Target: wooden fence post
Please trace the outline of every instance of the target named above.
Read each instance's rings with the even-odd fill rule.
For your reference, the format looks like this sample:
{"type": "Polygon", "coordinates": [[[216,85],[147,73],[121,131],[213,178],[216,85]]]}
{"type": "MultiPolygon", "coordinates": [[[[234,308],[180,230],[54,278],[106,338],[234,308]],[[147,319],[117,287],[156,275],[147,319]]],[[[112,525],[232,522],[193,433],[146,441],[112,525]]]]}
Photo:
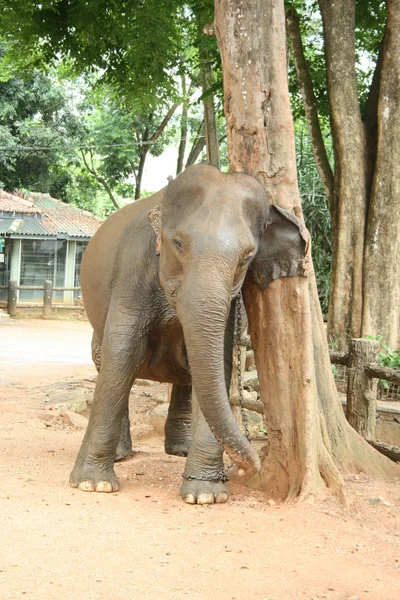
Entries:
{"type": "Polygon", "coordinates": [[[44,285],[44,293],[43,314],[43,319],[50,318],[52,314],[52,302],[53,286],[53,282],[50,280],[45,280],[44,285]]]}
{"type": "Polygon", "coordinates": [[[366,371],[365,367],[370,363],[376,362],[380,344],[379,341],[363,339],[353,339],[350,341],[348,365],[347,404],[346,413],[346,417],[351,426],[363,437],[375,439],[376,414],[377,392],[377,380],[371,377],[366,371]]]}
{"type": "Polygon", "coordinates": [[[10,316],[11,317],[16,317],[17,299],[17,281],[9,281],[8,286],[8,312],[10,316]]]}

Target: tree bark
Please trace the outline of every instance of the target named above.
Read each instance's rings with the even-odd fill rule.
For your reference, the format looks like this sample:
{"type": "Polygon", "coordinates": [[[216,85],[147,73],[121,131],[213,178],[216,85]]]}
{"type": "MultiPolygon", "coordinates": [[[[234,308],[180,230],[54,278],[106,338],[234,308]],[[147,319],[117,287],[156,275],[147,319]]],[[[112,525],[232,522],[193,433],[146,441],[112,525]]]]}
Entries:
{"type": "MultiPolygon", "coordinates": [[[[248,275],[243,290],[259,378],[269,438],[269,448],[263,459],[261,473],[250,482],[277,497],[311,499],[319,495],[327,486],[345,499],[346,490],[339,469],[357,468],[376,473],[400,473],[398,469],[372,449],[346,422],[336,390],[330,365],[328,347],[314,279],[292,277],[276,280],[263,292],[248,275]]],[[[240,5],[234,0],[215,0],[215,28],[222,61],[230,171],[247,171],[258,179],[265,187],[273,203],[303,217],[297,183],[293,125],[291,115],[287,81],[284,0],[252,0],[240,5]]]]}
{"type": "Polygon", "coordinates": [[[287,30],[290,41],[290,46],[298,79],[301,94],[314,156],[319,174],[325,193],[328,205],[331,209],[333,205],[334,187],[334,179],[332,170],[329,161],[318,117],[318,109],[312,81],[305,57],[301,38],[299,18],[293,6],[286,14],[286,20],[287,30]]]}
{"type": "Polygon", "coordinates": [[[355,63],[355,0],[319,0],[323,23],[328,92],[335,163],[335,182],[334,199],[332,207],[332,228],[334,244],[331,291],[328,315],[328,335],[341,349],[347,347],[350,338],[361,336],[362,314],[362,281],[364,242],[366,215],[366,171],[365,140],[358,99],[355,63]]]}
{"type": "Polygon", "coordinates": [[[369,207],[365,246],[364,267],[364,299],[362,333],[370,336],[382,335],[384,341],[393,349],[400,347],[400,186],[400,162],[398,154],[398,143],[400,136],[400,0],[388,0],[387,22],[382,55],[382,67],[378,111],[377,154],[372,191],[369,207]]]}

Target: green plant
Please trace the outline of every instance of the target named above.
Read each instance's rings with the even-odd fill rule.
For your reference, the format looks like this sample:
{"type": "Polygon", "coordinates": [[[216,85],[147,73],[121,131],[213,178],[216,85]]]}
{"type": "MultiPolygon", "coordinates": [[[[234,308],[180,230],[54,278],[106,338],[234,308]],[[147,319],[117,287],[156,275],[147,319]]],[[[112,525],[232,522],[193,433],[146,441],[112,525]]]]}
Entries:
{"type": "MultiPolygon", "coordinates": [[[[380,342],[380,346],[382,349],[378,354],[378,360],[380,365],[395,369],[400,369],[400,350],[392,350],[386,343],[382,342],[382,334],[375,337],[366,335],[366,339],[375,340],[380,342]]],[[[380,385],[385,389],[389,389],[389,383],[385,380],[379,380],[380,385]]]]}

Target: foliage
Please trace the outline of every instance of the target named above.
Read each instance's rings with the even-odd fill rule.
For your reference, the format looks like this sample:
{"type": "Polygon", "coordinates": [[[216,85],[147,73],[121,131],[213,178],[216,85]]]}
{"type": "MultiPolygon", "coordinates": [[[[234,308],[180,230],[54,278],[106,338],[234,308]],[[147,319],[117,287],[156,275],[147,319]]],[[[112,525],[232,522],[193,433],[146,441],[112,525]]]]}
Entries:
{"type": "MultiPolygon", "coordinates": [[[[385,2],[381,0],[356,0],[356,24],[355,33],[356,67],[360,106],[362,112],[364,109],[378,54],[386,19],[386,9],[385,2]]],[[[325,121],[329,115],[324,48],[322,21],[317,0],[284,0],[287,12],[294,8],[299,15],[302,40],[306,59],[313,83],[320,119],[325,121]]],[[[304,110],[298,85],[297,77],[293,63],[290,60],[288,74],[292,108],[294,119],[304,116],[304,110]]]]}
{"type": "MultiPolygon", "coordinates": [[[[295,127],[295,135],[298,181],[305,221],[312,238],[312,250],[317,286],[322,309],[325,314],[328,309],[331,274],[332,240],[330,211],[327,205],[326,198],[318,173],[312,151],[312,146],[304,120],[298,118],[295,127]]],[[[326,143],[330,143],[328,135],[326,143]]]]}
{"type": "Polygon", "coordinates": [[[175,94],[173,76],[177,73],[182,42],[183,25],[185,20],[182,0],[142,0],[127,3],[123,0],[74,0],[46,0],[40,3],[30,0],[4,0],[0,22],[0,34],[8,41],[11,50],[8,61],[18,60],[21,65],[33,64],[44,66],[67,58],[75,74],[90,72],[99,74],[102,82],[112,86],[119,95],[130,104],[134,101],[152,109],[160,100],[171,100],[175,94]]]}
{"type": "Polygon", "coordinates": [[[69,108],[67,96],[63,87],[41,72],[36,71],[27,80],[15,75],[7,81],[0,82],[0,144],[2,148],[0,155],[0,186],[6,189],[25,188],[41,192],[47,192],[56,197],[65,199],[64,190],[70,179],[68,172],[62,165],[73,157],[68,145],[75,138],[79,125],[78,119],[69,108]]]}
{"type": "Polygon", "coordinates": [[[382,349],[378,355],[379,363],[384,366],[395,369],[400,369],[400,350],[392,350],[387,344],[382,341],[382,334],[375,337],[367,335],[366,338],[372,340],[379,341],[382,349]]]}

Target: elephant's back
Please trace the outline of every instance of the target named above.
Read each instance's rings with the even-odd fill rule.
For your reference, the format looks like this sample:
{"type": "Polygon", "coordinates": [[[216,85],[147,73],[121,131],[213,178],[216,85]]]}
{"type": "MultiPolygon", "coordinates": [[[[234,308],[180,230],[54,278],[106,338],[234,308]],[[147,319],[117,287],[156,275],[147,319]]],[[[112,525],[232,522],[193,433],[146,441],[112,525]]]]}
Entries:
{"type": "Polygon", "coordinates": [[[150,197],[128,205],[118,210],[109,217],[100,227],[89,243],[84,254],[81,267],[81,283],[83,299],[87,315],[99,340],[101,341],[107,316],[112,291],[121,275],[123,276],[124,266],[117,263],[120,255],[124,254],[127,247],[132,255],[137,257],[147,249],[150,238],[155,236],[151,227],[148,214],[151,209],[162,201],[163,190],[150,197]]]}

